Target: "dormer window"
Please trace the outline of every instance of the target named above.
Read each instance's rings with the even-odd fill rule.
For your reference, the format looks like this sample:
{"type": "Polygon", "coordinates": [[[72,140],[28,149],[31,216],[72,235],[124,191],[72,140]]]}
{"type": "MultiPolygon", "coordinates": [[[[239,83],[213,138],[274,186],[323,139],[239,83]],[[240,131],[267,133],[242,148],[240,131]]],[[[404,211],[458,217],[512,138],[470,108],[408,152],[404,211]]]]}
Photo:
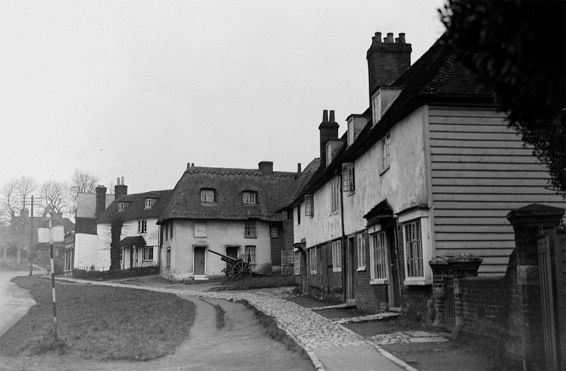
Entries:
{"type": "Polygon", "coordinates": [[[152,199],[150,198],[146,198],[145,201],[145,209],[151,209],[152,205],[152,199]]]}
{"type": "Polygon", "coordinates": [[[246,204],[256,204],[257,202],[257,192],[253,191],[244,191],[243,194],[243,203],[246,204]]]}
{"type": "Polygon", "coordinates": [[[216,202],[215,191],[214,189],[201,189],[200,194],[201,202],[204,203],[214,203],[216,202]]]}
{"type": "Polygon", "coordinates": [[[118,211],[121,212],[125,210],[125,202],[119,202],[118,205],[118,211]]]}
{"type": "Polygon", "coordinates": [[[373,125],[380,121],[383,116],[393,103],[399,95],[402,89],[397,87],[381,87],[376,91],[372,97],[372,115],[373,125]]]}

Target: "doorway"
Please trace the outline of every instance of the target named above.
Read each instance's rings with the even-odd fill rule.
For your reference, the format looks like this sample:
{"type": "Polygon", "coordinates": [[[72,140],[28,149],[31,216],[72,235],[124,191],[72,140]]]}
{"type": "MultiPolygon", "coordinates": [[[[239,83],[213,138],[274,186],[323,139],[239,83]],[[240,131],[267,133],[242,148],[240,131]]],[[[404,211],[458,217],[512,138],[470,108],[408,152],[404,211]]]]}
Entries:
{"type": "Polygon", "coordinates": [[[206,246],[195,246],[194,249],[194,267],[193,274],[196,275],[204,275],[205,273],[205,258],[206,246]]]}
{"type": "Polygon", "coordinates": [[[236,259],[238,258],[238,254],[239,246],[226,246],[226,255],[232,258],[236,259]]]}
{"type": "Polygon", "coordinates": [[[355,277],[354,254],[355,248],[355,237],[351,237],[347,239],[346,252],[346,260],[345,264],[346,274],[346,300],[349,302],[354,301],[355,299],[354,281],[355,277]]]}
{"type": "Polygon", "coordinates": [[[389,310],[399,310],[401,305],[400,278],[400,274],[398,254],[396,246],[396,241],[395,224],[385,229],[388,258],[390,283],[388,284],[389,310]]]}

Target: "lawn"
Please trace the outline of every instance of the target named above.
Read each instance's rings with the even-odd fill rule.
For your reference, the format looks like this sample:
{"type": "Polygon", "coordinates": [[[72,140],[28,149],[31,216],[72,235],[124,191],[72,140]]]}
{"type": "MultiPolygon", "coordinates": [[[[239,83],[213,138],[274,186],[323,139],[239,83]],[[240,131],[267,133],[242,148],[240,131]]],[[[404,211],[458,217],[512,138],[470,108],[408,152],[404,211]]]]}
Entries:
{"type": "Polygon", "coordinates": [[[161,293],[139,290],[70,283],[57,283],[57,315],[61,344],[54,343],[52,333],[52,309],[50,280],[38,277],[18,277],[12,280],[19,286],[30,290],[36,303],[29,312],[0,338],[0,353],[8,356],[31,355],[55,351],[69,353],[88,359],[113,360],[148,360],[171,353],[187,337],[195,315],[195,307],[193,303],[182,299],[172,294],[161,293]]]}

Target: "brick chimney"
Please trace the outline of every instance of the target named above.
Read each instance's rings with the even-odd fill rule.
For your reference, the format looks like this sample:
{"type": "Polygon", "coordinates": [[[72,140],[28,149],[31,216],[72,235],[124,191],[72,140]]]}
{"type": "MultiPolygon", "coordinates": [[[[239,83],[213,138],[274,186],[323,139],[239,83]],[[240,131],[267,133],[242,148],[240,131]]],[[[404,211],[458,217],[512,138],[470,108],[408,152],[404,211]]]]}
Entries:
{"type": "Polygon", "coordinates": [[[95,215],[96,217],[100,217],[104,212],[106,208],[106,193],[107,189],[104,185],[100,185],[96,187],[96,202],[95,215]]]}
{"type": "Polygon", "coordinates": [[[267,161],[262,161],[258,163],[258,167],[261,173],[266,174],[266,175],[273,174],[273,162],[267,161]]]}
{"type": "Polygon", "coordinates": [[[411,64],[411,53],[412,49],[411,44],[406,43],[404,33],[399,33],[399,37],[394,39],[393,33],[387,33],[387,35],[382,41],[382,36],[381,32],[377,32],[372,39],[372,43],[366,54],[368,65],[369,89],[370,98],[375,91],[379,86],[388,85],[395,81],[411,64]]]}
{"type": "Polygon", "coordinates": [[[120,177],[122,178],[117,178],[117,183],[115,186],[115,198],[116,200],[125,195],[127,195],[127,187],[124,183],[124,177],[120,177]]]}
{"type": "Polygon", "coordinates": [[[334,110],[323,110],[323,118],[321,124],[319,125],[320,139],[320,166],[325,168],[326,164],[326,145],[328,141],[333,140],[338,140],[338,133],[339,125],[335,121],[335,117],[334,110]]]}

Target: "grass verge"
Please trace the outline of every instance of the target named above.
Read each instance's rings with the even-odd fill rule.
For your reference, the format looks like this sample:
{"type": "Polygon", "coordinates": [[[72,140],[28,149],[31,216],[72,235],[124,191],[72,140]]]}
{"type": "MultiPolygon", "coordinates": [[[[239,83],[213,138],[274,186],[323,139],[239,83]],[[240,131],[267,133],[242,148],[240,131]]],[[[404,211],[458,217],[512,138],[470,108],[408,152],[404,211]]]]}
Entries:
{"type": "Polygon", "coordinates": [[[34,277],[18,277],[12,280],[19,286],[29,290],[37,304],[21,319],[0,338],[0,353],[10,356],[32,355],[50,352],[69,353],[87,359],[112,360],[150,360],[170,353],[187,337],[195,315],[195,305],[172,294],[161,293],[139,290],[79,284],[57,283],[57,312],[59,341],[55,342],[52,333],[52,309],[50,280],[34,277]]]}

